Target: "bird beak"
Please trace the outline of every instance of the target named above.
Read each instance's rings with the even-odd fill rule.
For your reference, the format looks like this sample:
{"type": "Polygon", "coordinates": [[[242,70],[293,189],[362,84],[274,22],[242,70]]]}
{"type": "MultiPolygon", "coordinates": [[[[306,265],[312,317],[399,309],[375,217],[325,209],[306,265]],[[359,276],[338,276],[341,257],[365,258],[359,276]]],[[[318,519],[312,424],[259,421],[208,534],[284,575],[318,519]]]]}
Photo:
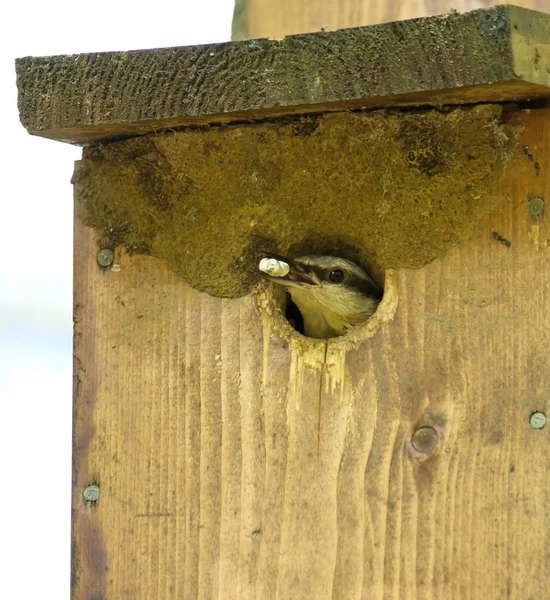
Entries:
{"type": "Polygon", "coordinates": [[[289,286],[317,286],[320,284],[312,277],[314,277],[313,273],[308,273],[298,264],[294,260],[269,252],[263,252],[262,256],[266,258],[272,258],[287,264],[289,267],[289,272],[283,276],[274,276],[262,272],[262,275],[269,280],[282,285],[289,286]]]}

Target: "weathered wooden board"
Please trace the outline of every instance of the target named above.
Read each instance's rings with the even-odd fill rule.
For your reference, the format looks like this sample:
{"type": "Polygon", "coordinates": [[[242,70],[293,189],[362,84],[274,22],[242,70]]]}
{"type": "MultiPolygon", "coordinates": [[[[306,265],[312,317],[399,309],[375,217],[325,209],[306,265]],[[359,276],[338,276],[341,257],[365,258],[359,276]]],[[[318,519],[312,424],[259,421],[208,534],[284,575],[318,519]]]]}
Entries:
{"type": "Polygon", "coordinates": [[[519,113],[526,126],[521,143],[499,188],[500,206],[479,225],[473,238],[421,270],[400,271],[395,319],[356,349],[342,354],[330,345],[322,370],[309,368],[306,358],[272,333],[251,296],[238,300],[216,299],[194,291],[156,259],[116,254],[120,270],[101,270],[96,263],[96,236],[77,221],[75,267],[75,434],[73,545],[73,599],[82,600],[234,598],[325,599],[543,599],[550,588],[550,522],[546,506],[550,491],[550,427],[536,431],[528,425],[532,411],[550,412],[550,231],[547,214],[537,218],[528,215],[528,198],[544,194],[549,182],[550,110],[542,109],[519,113]],[[432,425],[441,435],[437,452],[425,457],[411,449],[411,434],[421,425],[432,425]],[[101,497],[95,505],[84,502],[81,492],[90,482],[101,485],[101,497]],[[493,238],[493,231],[512,243],[509,247],[493,238]]]}
{"type": "Polygon", "coordinates": [[[434,105],[496,101],[516,101],[550,96],[550,16],[511,6],[501,7],[346,30],[291,36],[281,40],[255,40],[223,44],[153,50],[20,59],[17,64],[20,118],[30,133],[73,143],[86,143],[188,125],[246,120],[290,114],[382,106],[434,105]]]}
{"type": "MultiPolygon", "coordinates": [[[[338,29],[432,16],[453,11],[463,12],[502,4],[497,0],[418,0],[414,2],[400,1],[387,1],[340,0],[336,2],[326,2],[326,0],[301,0],[297,2],[286,0],[271,2],[263,0],[237,0],[234,17],[232,40],[252,38],[271,37],[278,38],[288,35],[318,31],[325,28],[331,31],[338,29]]],[[[515,0],[513,5],[544,12],[550,12],[550,0],[515,0]]]]}

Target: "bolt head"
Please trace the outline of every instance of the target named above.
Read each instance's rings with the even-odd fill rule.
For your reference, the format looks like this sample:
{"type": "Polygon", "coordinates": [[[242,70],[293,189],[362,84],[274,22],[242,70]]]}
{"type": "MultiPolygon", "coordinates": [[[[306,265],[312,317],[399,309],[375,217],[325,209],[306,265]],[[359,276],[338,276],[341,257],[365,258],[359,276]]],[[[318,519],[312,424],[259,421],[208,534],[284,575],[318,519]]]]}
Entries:
{"type": "Polygon", "coordinates": [[[547,419],[545,414],[541,412],[535,412],[531,414],[529,421],[530,425],[533,429],[542,429],[545,427],[547,419]]]}
{"type": "Polygon", "coordinates": [[[439,434],[433,427],[425,426],[416,430],[413,435],[411,441],[412,445],[417,452],[427,455],[433,453],[437,447],[439,440],[439,434]]]}
{"type": "Polygon", "coordinates": [[[97,260],[98,264],[102,267],[107,267],[111,265],[114,261],[114,253],[111,249],[105,248],[99,251],[97,255],[97,260]]]}
{"type": "Polygon", "coordinates": [[[528,210],[529,214],[533,217],[538,217],[543,215],[545,203],[543,198],[539,197],[534,197],[529,199],[528,204],[528,210]]]}
{"type": "Polygon", "coordinates": [[[85,501],[92,502],[96,502],[99,498],[100,494],[100,490],[99,486],[95,485],[88,485],[83,491],[83,497],[85,501]]]}

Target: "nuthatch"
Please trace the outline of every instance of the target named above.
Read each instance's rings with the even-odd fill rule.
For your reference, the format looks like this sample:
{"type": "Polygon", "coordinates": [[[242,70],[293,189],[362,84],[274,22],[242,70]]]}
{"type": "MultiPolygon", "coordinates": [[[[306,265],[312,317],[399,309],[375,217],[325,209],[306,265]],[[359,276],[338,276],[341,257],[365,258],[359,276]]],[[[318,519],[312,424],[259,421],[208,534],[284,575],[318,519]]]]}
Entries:
{"type": "Polygon", "coordinates": [[[374,313],[383,295],[383,290],[364,270],[351,261],[342,258],[330,256],[308,255],[292,260],[269,253],[263,253],[267,257],[260,264],[260,269],[269,280],[286,287],[302,315],[304,324],[304,334],[309,337],[324,339],[343,335],[355,326],[362,324],[374,313]]]}

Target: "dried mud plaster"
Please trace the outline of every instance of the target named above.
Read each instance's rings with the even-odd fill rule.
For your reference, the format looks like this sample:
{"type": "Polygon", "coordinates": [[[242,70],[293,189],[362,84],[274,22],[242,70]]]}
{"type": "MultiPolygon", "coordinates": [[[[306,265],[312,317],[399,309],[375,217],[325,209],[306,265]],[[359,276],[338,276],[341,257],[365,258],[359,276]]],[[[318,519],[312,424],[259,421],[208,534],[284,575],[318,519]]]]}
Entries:
{"type": "Polygon", "coordinates": [[[342,112],[259,123],[194,129],[152,135],[86,148],[74,174],[78,200],[85,206],[85,223],[101,232],[101,246],[122,246],[132,253],[150,254],[164,260],[193,287],[219,297],[239,297],[247,294],[259,282],[258,261],[264,249],[294,256],[306,253],[334,253],[369,265],[380,276],[386,269],[422,267],[471,233],[478,218],[498,201],[493,191],[515,146],[518,130],[501,123],[501,107],[485,105],[448,111],[427,110],[420,112],[376,111],[361,113],[342,112]]]}

